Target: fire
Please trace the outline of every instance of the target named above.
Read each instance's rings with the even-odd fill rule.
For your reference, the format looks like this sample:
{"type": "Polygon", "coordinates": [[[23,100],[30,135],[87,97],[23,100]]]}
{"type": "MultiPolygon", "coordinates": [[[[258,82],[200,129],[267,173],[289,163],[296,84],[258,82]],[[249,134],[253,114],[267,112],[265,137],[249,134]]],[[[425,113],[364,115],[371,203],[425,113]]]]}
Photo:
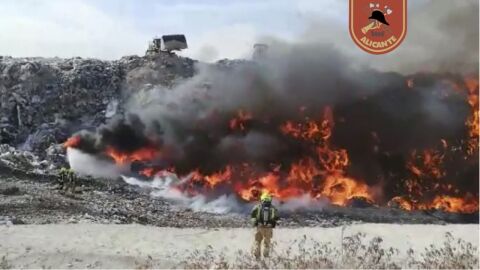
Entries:
{"type": "Polygon", "coordinates": [[[156,148],[150,147],[144,147],[129,153],[120,151],[110,146],[106,148],[105,153],[109,156],[118,164],[123,164],[130,163],[136,161],[150,161],[155,159],[159,157],[160,152],[156,148]]]}
{"type": "Polygon", "coordinates": [[[286,135],[291,136],[297,139],[310,140],[329,140],[333,126],[333,117],[331,108],[327,106],[324,110],[323,114],[323,118],[317,121],[311,120],[307,117],[304,122],[300,122],[288,121],[281,125],[280,128],[281,132],[286,135]]]}
{"type": "Polygon", "coordinates": [[[305,162],[307,163],[300,162],[292,166],[288,175],[284,180],[278,172],[273,171],[257,175],[252,171],[250,166],[233,167],[229,166],[223,170],[209,175],[204,175],[197,171],[193,172],[190,177],[191,181],[183,190],[189,190],[194,183],[200,184],[209,189],[213,189],[221,185],[233,185],[233,191],[241,198],[247,201],[257,200],[259,195],[263,192],[269,192],[273,196],[280,200],[286,200],[300,196],[304,194],[309,194],[312,199],[327,198],[332,204],[345,205],[351,198],[363,198],[369,201],[374,201],[367,186],[361,182],[345,176],[340,173],[335,173],[329,174],[312,161],[305,162]]]}
{"type": "Polygon", "coordinates": [[[340,205],[345,205],[350,199],[357,198],[363,198],[370,202],[373,202],[373,199],[369,191],[368,186],[362,183],[351,178],[333,175],[326,178],[325,185],[322,191],[321,196],[327,197],[333,204],[340,205]]]}
{"type": "Polygon", "coordinates": [[[389,207],[397,207],[404,210],[408,210],[409,211],[414,210],[413,203],[409,200],[405,198],[400,196],[396,196],[389,201],[388,204],[389,207]]]}
{"type": "Polygon", "coordinates": [[[287,177],[287,181],[291,184],[295,184],[299,185],[306,184],[310,184],[313,178],[321,174],[320,170],[313,159],[305,159],[299,161],[291,166],[289,173],[287,177]]]}
{"type": "Polygon", "coordinates": [[[468,130],[469,139],[467,143],[467,154],[471,156],[477,154],[478,156],[479,138],[479,83],[478,79],[472,78],[465,78],[465,84],[467,89],[468,99],[468,103],[471,108],[471,114],[466,121],[465,124],[468,130]]]}
{"type": "Polygon", "coordinates": [[[154,168],[146,168],[144,169],[139,171],[139,174],[143,175],[147,177],[151,177],[154,176],[155,172],[154,168]]]}
{"type": "MultiPolygon", "coordinates": [[[[345,205],[353,198],[362,198],[373,203],[373,197],[370,193],[368,186],[361,181],[346,176],[345,170],[349,164],[348,154],[345,149],[336,149],[330,145],[329,139],[332,133],[333,123],[333,114],[331,108],[325,107],[322,118],[317,120],[306,119],[305,122],[298,122],[288,121],[279,127],[284,135],[303,140],[310,145],[312,155],[301,159],[285,167],[278,165],[272,166],[271,171],[261,172],[256,171],[254,164],[243,164],[239,166],[228,166],[218,172],[210,174],[202,174],[197,170],[190,174],[190,183],[185,184],[183,190],[190,192],[193,186],[200,185],[210,190],[220,186],[232,186],[234,193],[244,200],[248,201],[257,200],[259,195],[263,192],[268,192],[281,201],[307,194],[313,199],[328,199],[332,204],[345,205]],[[285,170],[289,173],[283,174],[285,170]]],[[[237,120],[248,118],[246,113],[239,113],[238,118],[230,122],[230,126],[240,127],[237,120]]]]}
{"type": "MultiPolygon", "coordinates": [[[[331,106],[319,108],[300,106],[297,117],[286,119],[278,119],[268,116],[261,121],[255,121],[256,126],[267,122],[263,127],[274,131],[274,137],[291,144],[295,150],[300,149],[291,157],[281,157],[259,164],[249,159],[222,163],[208,170],[195,165],[184,169],[179,165],[177,174],[182,180],[174,188],[190,196],[201,194],[233,194],[245,201],[257,200],[262,192],[268,192],[280,202],[306,195],[313,200],[327,200],[332,204],[346,206],[353,199],[362,199],[371,204],[393,206],[409,211],[436,209],[451,212],[470,213],[478,211],[478,193],[470,194],[471,191],[454,182],[462,173],[457,164],[478,163],[479,121],[478,107],[479,103],[478,92],[479,84],[477,78],[465,78],[464,81],[444,80],[456,90],[455,95],[462,97],[470,110],[469,116],[465,120],[464,138],[458,139],[454,137],[438,138],[415,149],[403,149],[393,154],[384,149],[387,140],[382,141],[385,131],[372,129],[367,131],[373,140],[371,148],[375,158],[400,156],[394,165],[400,168],[401,174],[394,170],[391,175],[380,173],[374,176],[356,177],[354,170],[359,158],[348,149],[339,145],[335,131],[334,110],[331,106]],[[390,193],[378,196],[367,183],[378,182],[383,176],[394,180],[390,193]],[[370,179],[366,177],[377,177],[380,179],[370,179]]],[[[118,164],[125,164],[137,161],[148,163],[169,156],[168,145],[160,148],[152,144],[128,152],[122,151],[111,146],[104,147],[104,154],[110,157],[118,164]]],[[[230,119],[216,117],[214,122],[222,122],[222,130],[239,131],[238,137],[249,132],[255,119],[252,112],[241,109],[234,113],[234,117],[230,119]]],[[[138,173],[147,177],[161,176],[164,171],[176,172],[175,163],[164,162],[173,167],[163,168],[149,167],[141,169],[138,173]]],[[[70,138],[64,143],[64,147],[78,147],[81,139],[78,135],[70,138]]],[[[408,88],[421,88],[422,81],[409,78],[406,82],[408,88]]],[[[339,111],[341,121],[337,123],[340,128],[349,123],[339,111]]],[[[407,91],[408,95],[419,91],[407,91]]],[[[193,127],[199,123],[192,123],[193,127]]]]}
{"type": "Polygon", "coordinates": [[[455,212],[472,213],[478,211],[478,201],[474,199],[468,200],[464,198],[454,197],[446,195],[444,196],[436,196],[433,201],[429,206],[429,207],[446,211],[451,212],[455,212]]]}
{"type": "Polygon", "coordinates": [[[237,130],[237,129],[242,131],[246,129],[246,125],[250,119],[251,120],[253,118],[252,114],[243,110],[239,110],[236,117],[231,119],[229,123],[230,129],[233,130],[237,130]]]}
{"type": "Polygon", "coordinates": [[[409,88],[413,88],[414,86],[414,80],[411,78],[407,80],[407,87],[409,88]]]}
{"type": "Polygon", "coordinates": [[[411,160],[407,164],[407,168],[417,177],[423,177],[428,176],[434,179],[438,179],[445,176],[445,172],[442,167],[444,156],[441,152],[433,149],[426,149],[419,153],[414,149],[411,153],[411,160]]]}
{"type": "Polygon", "coordinates": [[[227,182],[228,182],[232,175],[232,171],[230,166],[227,166],[224,171],[210,175],[204,176],[204,180],[208,183],[211,188],[213,188],[220,183],[227,182]]]}
{"type": "Polygon", "coordinates": [[[79,136],[72,136],[63,143],[63,147],[67,148],[71,147],[74,148],[79,145],[79,144],[81,141],[81,137],[79,136]]]}
{"type": "MultiPolygon", "coordinates": [[[[444,201],[454,197],[445,194],[458,194],[459,190],[455,188],[450,184],[445,183],[445,179],[447,175],[444,164],[448,148],[448,144],[445,140],[441,140],[437,148],[427,149],[420,151],[414,150],[411,152],[410,159],[406,164],[407,168],[411,174],[403,183],[405,190],[409,194],[408,198],[398,196],[391,199],[389,203],[396,203],[403,209],[409,210],[422,209],[442,209],[447,211],[462,212],[470,212],[471,209],[465,206],[464,208],[460,207],[456,210],[452,207],[441,207],[440,198],[445,198],[444,201]],[[425,197],[430,197],[432,193],[437,194],[435,200],[425,203],[425,197]]],[[[457,201],[463,200],[461,197],[457,201]]],[[[456,204],[462,206],[465,204],[456,204]]]]}
{"type": "Polygon", "coordinates": [[[471,113],[469,117],[465,121],[465,125],[468,130],[468,136],[469,138],[466,142],[466,151],[468,156],[478,155],[479,137],[479,82],[477,77],[471,76],[466,76],[462,83],[451,81],[446,82],[453,87],[456,91],[463,95],[466,95],[466,101],[470,108],[471,113]]]}
{"type": "Polygon", "coordinates": [[[436,195],[432,200],[428,201],[416,201],[405,197],[399,196],[392,198],[388,204],[391,207],[396,206],[402,209],[410,211],[413,210],[429,210],[433,209],[445,211],[450,212],[469,213],[473,213],[478,211],[479,206],[478,201],[469,195],[464,198],[447,195],[436,195]]]}
{"type": "MultiPolygon", "coordinates": [[[[411,175],[403,181],[404,190],[408,193],[408,196],[398,196],[391,199],[388,205],[397,204],[401,208],[407,210],[416,210],[437,209],[450,212],[472,213],[478,211],[478,195],[473,196],[461,191],[456,187],[445,182],[452,176],[447,173],[446,164],[447,160],[454,159],[455,153],[460,147],[450,147],[450,142],[446,139],[442,139],[436,147],[421,150],[415,149],[410,152],[410,156],[406,164],[407,169],[411,175]],[[424,198],[433,198],[428,200],[424,198]]],[[[450,86],[460,95],[465,97],[465,101],[470,108],[470,114],[465,121],[465,126],[467,130],[466,138],[463,142],[464,155],[463,160],[478,163],[479,131],[479,100],[478,96],[479,86],[478,78],[471,77],[467,77],[462,81],[444,80],[445,83],[450,86]]]]}

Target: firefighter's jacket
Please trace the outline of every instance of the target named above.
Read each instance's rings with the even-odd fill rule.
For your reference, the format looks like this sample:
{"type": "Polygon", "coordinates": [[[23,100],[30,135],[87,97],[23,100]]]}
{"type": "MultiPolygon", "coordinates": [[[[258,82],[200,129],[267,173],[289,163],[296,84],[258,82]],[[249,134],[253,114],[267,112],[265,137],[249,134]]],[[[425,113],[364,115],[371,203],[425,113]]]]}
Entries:
{"type": "Polygon", "coordinates": [[[277,222],[279,218],[277,209],[270,203],[260,203],[262,204],[258,204],[252,209],[251,214],[251,219],[254,226],[272,227],[273,228],[275,227],[277,222]]]}
{"type": "Polygon", "coordinates": [[[75,179],[75,174],[72,169],[62,168],[60,171],[59,176],[62,183],[64,183],[73,182],[75,179]]]}

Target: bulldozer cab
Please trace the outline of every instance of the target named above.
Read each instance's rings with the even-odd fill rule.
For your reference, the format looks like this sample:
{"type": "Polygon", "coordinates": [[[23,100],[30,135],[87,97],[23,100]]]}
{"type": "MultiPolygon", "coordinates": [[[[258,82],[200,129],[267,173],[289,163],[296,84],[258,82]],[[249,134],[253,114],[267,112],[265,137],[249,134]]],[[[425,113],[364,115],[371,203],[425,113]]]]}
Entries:
{"type": "Polygon", "coordinates": [[[164,35],[160,38],[154,38],[150,43],[146,52],[146,55],[154,55],[162,52],[166,52],[179,51],[188,48],[186,39],[184,35],[178,34],[174,34],[176,35],[164,35]]]}
{"type": "Polygon", "coordinates": [[[157,49],[160,49],[161,45],[161,39],[159,38],[154,38],[152,42],[153,47],[157,49]]]}
{"type": "Polygon", "coordinates": [[[177,35],[163,35],[161,39],[161,41],[160,50],[164,51],[168,51],[168,52],[176,50],[180,51],[180,50],[188,48],[187,43],[185,36],[180,34],[175,34],[177,35]]]}

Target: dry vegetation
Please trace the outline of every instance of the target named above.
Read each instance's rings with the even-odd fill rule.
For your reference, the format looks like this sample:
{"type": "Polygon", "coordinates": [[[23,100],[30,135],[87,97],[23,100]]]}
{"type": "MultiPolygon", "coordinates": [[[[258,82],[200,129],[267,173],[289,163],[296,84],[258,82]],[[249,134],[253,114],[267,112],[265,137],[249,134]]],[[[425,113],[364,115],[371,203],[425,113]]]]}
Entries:
{"type": "MultiPolygon", "coordinates": [[[[464,240],[454,238],[451,233],[446,233],[442,241],[435,245],[430,245],[420,252],[410,249],[404,254],[397,249],[392,247],[385,248],[382,244],[383,240],[379,237],[367,238],[365,234],[360,233],[343,238],[342,247],[335,246],[330,242],[323,243],[310,239],[305,236],[291,245],[285,250],[278,252],[274,247],[271,256],[257,261],[250,251],[237,250],[233,259],[224,252],[217,252],[211,245],[203,250],[195,250],[187,255],[179,254],[173,257],[183,258],[176,267],[182,269],[317,269],[324,268],[379,269],[479,269],[479,258],[478,247],[464,240]]],[[[138,260],[135,264],[135,269],[163,269],[162,260],[156,260],[149,255],[145,260],[138,260]]],[[[10,269],[15,268],[4,255],[0,260],[0,269],[10,269]]]]}
{"type": "Polygon", "coordinates": [[[286,250],[281,252],[273,252],[269,258],[256,260],[251,253],[239,250],[235,254],[235,261],[228,260],[226,254],[215,252],[212,246],[204,250],[196,250],[191,253],[179,264],[178,268],[201,269],[286,269],[350,268],[389,269],[411,268],[448,269],[478,269],[479,264],[478,248],[470,243],[460,239],[455,239],[450,233],[446,233],[442,243],[438,245],[431,245],[420,252],[409,249],[406,254],[400,254],[398,249],[391,247],[387,248],[382,246],[382,238],[375,237],[368,241],[365,234],[360,233],[352,236],[344,237],[341,248],[333,247],[330,242],[322,243],[305,237],[292,245],[286,250]]]}
{"type": "Polygon", "coordinates": [[[11,269],[12,267],[7,260],[5,255],[1,257],[0,262],[0,269],[11,269]]]}

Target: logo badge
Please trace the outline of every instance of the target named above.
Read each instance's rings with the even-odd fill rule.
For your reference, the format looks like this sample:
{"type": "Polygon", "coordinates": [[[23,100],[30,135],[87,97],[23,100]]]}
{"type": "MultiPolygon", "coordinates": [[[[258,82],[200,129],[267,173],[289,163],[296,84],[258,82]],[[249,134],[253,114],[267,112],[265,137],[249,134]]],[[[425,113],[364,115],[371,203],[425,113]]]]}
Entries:
{"type": "Polygon", "coordinates": [[[367,52],[373,54],[382,54],[390,52],[399,46],[405,37],[407,29],[407,0],[349,0],[349,29],[351,37],[358,46],[367,52]]]}

